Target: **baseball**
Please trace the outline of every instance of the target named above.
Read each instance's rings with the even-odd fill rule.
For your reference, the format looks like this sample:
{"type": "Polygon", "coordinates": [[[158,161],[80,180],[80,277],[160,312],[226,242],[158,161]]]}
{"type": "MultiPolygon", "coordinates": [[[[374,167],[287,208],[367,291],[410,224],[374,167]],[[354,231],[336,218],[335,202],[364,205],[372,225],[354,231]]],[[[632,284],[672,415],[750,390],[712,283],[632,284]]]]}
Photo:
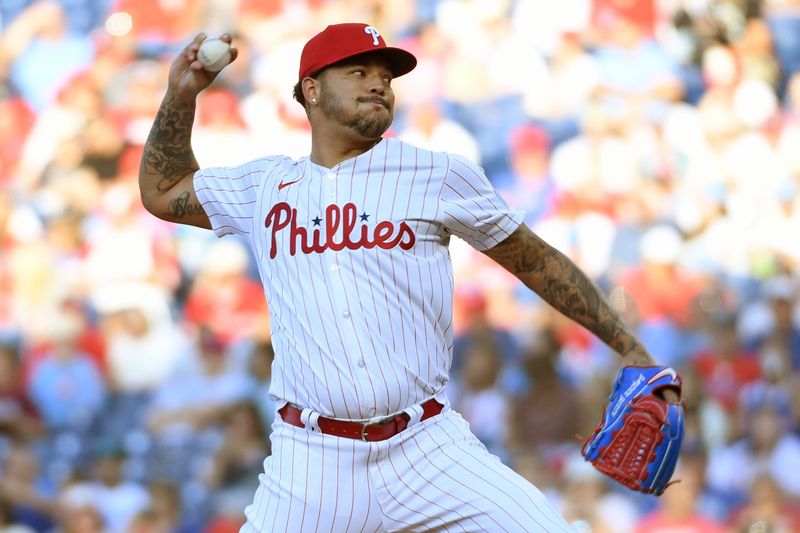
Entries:
{"type": "Polygon", "coordinates": [[[230,63],[232,57],[231,52],[230,45],[226,42],[218,38],[207,38],[201,44],[197,53],[197,58],[202,64],[205,70],[212,72],[217,72],[230,63]]]}

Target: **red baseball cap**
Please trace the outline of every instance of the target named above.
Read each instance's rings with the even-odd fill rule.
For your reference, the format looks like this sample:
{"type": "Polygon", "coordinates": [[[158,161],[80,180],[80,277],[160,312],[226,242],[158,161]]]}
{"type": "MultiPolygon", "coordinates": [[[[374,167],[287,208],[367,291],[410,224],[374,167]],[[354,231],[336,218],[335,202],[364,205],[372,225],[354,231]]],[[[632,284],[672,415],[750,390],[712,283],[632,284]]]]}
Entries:
{"type": "Polygon", "coordinates": [[[301,56],[299,72],[300,80],[340,61],[360,54],[379,51],[389,62],[395,77],[406,74],[415,68],[417,61],[414,55],[400,48],[388,47],[376,27],[361,23],[343,23],[329,26],[324,30],[313,37],[305,44],[301,56]]]}

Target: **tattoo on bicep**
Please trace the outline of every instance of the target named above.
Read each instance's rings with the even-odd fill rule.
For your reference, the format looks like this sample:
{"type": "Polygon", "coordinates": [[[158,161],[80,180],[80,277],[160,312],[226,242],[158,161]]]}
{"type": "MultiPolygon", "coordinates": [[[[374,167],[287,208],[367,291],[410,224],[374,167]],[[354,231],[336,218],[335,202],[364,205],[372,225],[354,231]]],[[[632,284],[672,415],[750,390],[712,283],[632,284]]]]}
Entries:
{"type": "Polygon", "coordinates": [[[191,131],[193,122],[195,107],[194,103],[181,102],[172,98],[167,97],[160,107],[146,143],[142,159],[142,163],[146,172],[150,174],[161,176],[161,180],[156,184],[156,189],[162,192],[168,190],[179,180],[185,176],[199,169],[191,148],[191,131]]]}
{"type": "Polygon", "coordinates": [[[184,192],[169,203],[168,209],[168,213],[175,218],[182,218],[187,216],[200,215],[205,213],[203,208],[199,202],[192,202],[190,192],[184,192]]]}
{"type": "Polygon", "coordinates": [[[511,272],[518,275],[530,272],[535,272],[538,267],[538,258],[544,243],[531,232],[521,227],[510,236],[498,245],[487,252],[488,255],[511,272]]]}

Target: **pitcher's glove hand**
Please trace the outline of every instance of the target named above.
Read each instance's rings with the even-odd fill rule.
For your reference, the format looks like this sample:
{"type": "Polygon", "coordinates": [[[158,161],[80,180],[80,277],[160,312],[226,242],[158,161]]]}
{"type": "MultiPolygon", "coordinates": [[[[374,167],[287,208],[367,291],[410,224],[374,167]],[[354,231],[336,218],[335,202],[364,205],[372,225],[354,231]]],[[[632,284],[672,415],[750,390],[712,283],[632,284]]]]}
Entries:
{"type": "Polygon", "coordinates": [[[681,379],[673,369],[666,367],[650,367],[628,366],[619,371],[601,422],[584,445],[582,451],[585,459],[590,462],[600,471],[633,490],[659,495],[665,490],[675,469],[684,432],[683,407],[681,403],[668,403],[661,395],[665,389],[675,390],[680,402],[681,379]]]}

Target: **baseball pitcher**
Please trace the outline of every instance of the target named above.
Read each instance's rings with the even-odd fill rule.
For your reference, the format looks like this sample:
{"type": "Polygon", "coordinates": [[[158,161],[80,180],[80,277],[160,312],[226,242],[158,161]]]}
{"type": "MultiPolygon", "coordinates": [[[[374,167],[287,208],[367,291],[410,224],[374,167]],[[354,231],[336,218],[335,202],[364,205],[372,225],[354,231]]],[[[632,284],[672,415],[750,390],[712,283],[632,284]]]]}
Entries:
{"type": "MultiPolygon", "coordinates": [[[[522,225],[523,213],[513,210],[498,196],[479,167],[457,155],[427,151],[383,135],[392,123],[395,100],[391,81],[415,68],[416,58],[405,50],[387,46],[378,29],[362,23],[333,24],[309,40],[301,53],[295,97],[306,111],[311,127],[311,153],[297,160],[274,154],[231,168],[200,168],[192,152],[191,135],[197,97],[217,75],[204,69],[196,54],[205,36],[200,33],[171,64],[167,90],[143,152],[139,181],[145,209],[162,219],[244,237],[255,255],[269,306],[275,356],[270,394],[279,405],[271,434],[273,454],[266,459],[252,504],[246,508],[243,532],[511,531],[564,532],[572,530],[539,490],[487,452],[458,413],[449,408],[445,393],[451,361],[453,277],[447,245],[454,234],[495,260],[562,313],[581,323],[621,355],[625,366],[637,372],[657,365],[596,287],[571,261],[522,225]]],[[[656,458],[643,457],[638,472],[625,460],[614,460],[619,449],[667,434],[665,411],[680,405],[663,401],[665,393],[678,402],[679,378],[670,372],[659,374],[658,387],[623,388],[626,395],[586,458],[604,466],[618,479],[645,481],[656,458]],[[644,394],[649,412],[631,411],[631,405],[644,394]],[[628,430],[627,419],[634,417],[638,425],[628,430]]]]}

